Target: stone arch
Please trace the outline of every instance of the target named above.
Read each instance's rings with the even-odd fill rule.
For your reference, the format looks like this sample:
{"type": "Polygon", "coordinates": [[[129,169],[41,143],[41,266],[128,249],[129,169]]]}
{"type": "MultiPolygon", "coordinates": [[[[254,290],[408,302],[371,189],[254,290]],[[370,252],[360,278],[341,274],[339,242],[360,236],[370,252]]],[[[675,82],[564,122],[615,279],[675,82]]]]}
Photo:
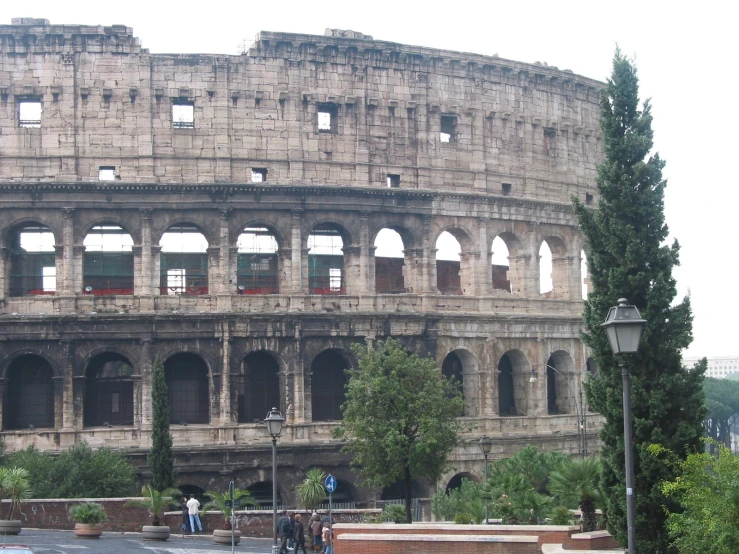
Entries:
{"type": "Polygon", "coordinates": [[[8,248],[8,295],[12,297],[44,295],[56,295],[56,249],[57,239],[55,233],[47,226],[31,219],[17,223],[7,232],[5,243],[8,248]]]}
{"type": "Polygon", "coordinates": [[[576,400],[574,392],[575,379],[574,368],[574,362],[570,354],[563,350],[557,350],[550,355],[547,362],[546,374],[547,376],[547,410],[550,415],[557,414],[565,414],[576,413],[576,400]]]}
{"type": "Polygon", "coordinates": [[[7,246],[10,246],[17,231],[22,228],[28,226],[33,226],[47,227],[52,234],[54,239],[54,244],[61,244],[62,240],[62,235],[58,228],[54,225],[48,223],[41,217],[35,215],[28,217],[21,217],[14,220],[4,227],[1,236],[2,243],[7,246]]]}
{"type": "Polygon", "coordinates": [[[119,224],[113,220],[104,220],[90,226],[83,239],[84,245],[82,286],[85,294],[100,295],[133,294],[134,284],[134,276],[133,237],[119,224]]]}
{"type": "Polygon", "coordinates": [[[240,381],[237,385],[238,393],[238,423],[262,423],[272,407],[281,407],[280,390],[280,364],[277,357],[271,352],[266,350],[258,350],[247,353],[243,358],[241,366],[240,381]]]}
{"type": "Polygon", "coordinates": [[[551,234],[543,237],[539,251],[539,285],[540,294],[546,297],[554,299],[569,299],[569,287],[570,261],[567,246],[563,238],[551,234]]]}
{"type": "Polygon", "coordinates": [[[339,503],[353,503],[358,497],[356,488],[350,481],[342,479],[337,479],[337,485],[336,490],[333,494],[333,501],[339,503]]]}
{"type": "Polygon", "coordinates": [[[205,493],[205,489],[196,485],[190,484],[181,484],[183,485],[178,485],[179,489],[182,493],[183,496],[189,498],[190,495],[192,495],[200,501],[202,502],[207,497],[205,493]]]}
{"type": "Polygon", "coordinates": [[[310,363],[312,421],[339,421],[343,418],[341,408],[346,398],[346,387],[349,381],[345,371],[351,367],[349,359],[338,349],[328,348],[316,355],[310,363]]]}
{"type": "Polygon", "coordinates": [[[520,350],[512,349],[503,354],[498,363],[497,375],[498,401],[498,413],[500,417],[528,415],[530,411],[528,387],[531,371],[531,367],[527,358],[520,350]]]}
{"type": "Polygon", "coordinates": [[[170,219],[167,217],[165,221],[160,220],[158,225],[152,228],[151,234],[153,243],[160,244],[165,234],[169,233],[171,229],[180,227],[197,229],[197,232],[201,233],[208,245],[217,245],[219,240],[218,232],[220,228],[217,226],[210,225],[202,220],[190,217],[185,217],[177,216],[170,219]]]}
{"type": "Polygon", "coordinates": [[[526,255],[522,241],[515,233],[508,231],[500,231],[492,238],[490,251],[491,255],[492,277],[493,289],[509,292],[515,296],[525,296],[526,255]]]}
{"type": "Polygon", "coordinates": [[[129,360],[123,355],[111,351],[95,355],[87,364],[85,373],[84,426],[110,426],[133,425],[134,421],[133,380],[133,367],[129,360]]]}
{"type": "Polygon", "coordinates": [[[256,224],[248,226],[242,228],[237,238],[237,289],[239,294],[277,294],[279,290],[279,275],[281,271],[281,261],[278,253],[280,248],[280,241],[273,228],[256,224]]]}
{"type": "Polygon", "coordinates": [[[406,242],[399,230],[389,227],[384,227],[376,233],[373,244],[374,254],[374,270],[375,280],[374,289],[376,294],[390,294],[406,292],[409,288],[406,282],[405,267],[405,260],[406,242]]]}
{"type": "Polygon", "coordinates": [[[199,226],[188,222],[174,222],[162,232],[158,243],[160,248],[159,259],[160,295],[198,295],[207,294],[209,290],[209,264],[208,255],[209,241],[199,226]]]}
{"type": "Polygon", "coordinates": [[[476,388],[473,381],[470,377],[477,373],[477,363],[474,355],[466,349],[459,348],[449,352],[442,362],[442,374],[448,379],[452,378],[458,382],[464,398],[464,406],[462,411],[458,416],[466,416],[470,417],[476,415],[476,404],[475,400],[476,388]]]}
{"type": "Polygon", "coordinates": [[[445,488],[445,492],[448,493],[462,486],[462,480],[468,480],[478,484],[479,478],[475,475],[469,472],[461,472],[454,475],[448,482],[445,488]]]}
{"type": "Polygon", "coordinates": [[[55,413],[54,372],[49,361],[40,355],[24,353],[11,361],[7,366],[5,373],[5,390],[3,422],[5,430],[44,428],[55,428],[55,413]]]}
{"type": "Polygon", "coordinates": [[[170,408],[170,423],[175,424],[206,424],[210,422],[210,394],[208,366],[203,358],[196,354],[189,352],[180,352],[167,358],[164,363],[165,373],[165,379],[167,383],[170,408]]]}
{"type": "Polygon", "coordinates": [[[346,281],[345,277],[346,273],[344,250],[349,244],[346,240],[349,236],[345,228],[333,223],[317,223],[311,230],[306,239],[306,245],[308,249],[307,268],[309,294],[345,294],[346,281]]]}
{"type": "MultiPolygon", "coordinates": [[[[384,487],[381,493],[381,500],[385,501],[390,500],[400,500],[405,498],[405,481],[401,479],[392,484],[384,487]]],[[[424,493],[424,488],[418,480],[412,478],[411,483],[411,494],[412,498],[422,498],[424,493]]]]}
{"type": "Polygon", "coordinates": [[[238,246],[238,238],[244,229],[253,228],[262,228],[267,229],[274,238],[277,243],[278,250],[281,249],[290,248],[291,243],[290,230],[284,231],[282,223],[276,219],[270,219],[261,217],[251,218],[237,222],[235,226],[230,226],[233,232],[232,236],[236,237],[235,245],[232,241],[231,246],[238,246]]]}
{"type": "MultiPolygon", "coordinates": [[[[247,486],[246,489],[250,492],[252,496],[259,504],[261,509],[271,509],[273,502],[273,483],[270,479],[266,481],[260,481],[247,486]]],[[[281,488],[278,482],[276,498],[278,507],[284,506],[283,505],[281,488]]]]}
{"type": "Polygon", "coordinates": [[[140,244],[140,229],[130,222],[126,217],[107,214],[104,216],[97,217],[91,220],[87,220],[79,226],[75,225],[74,240],[75,245],[84,245],[85,238],[97,227],[105,226],[118,227],[126,234],[130,236],[133,244],[140,244]]]}

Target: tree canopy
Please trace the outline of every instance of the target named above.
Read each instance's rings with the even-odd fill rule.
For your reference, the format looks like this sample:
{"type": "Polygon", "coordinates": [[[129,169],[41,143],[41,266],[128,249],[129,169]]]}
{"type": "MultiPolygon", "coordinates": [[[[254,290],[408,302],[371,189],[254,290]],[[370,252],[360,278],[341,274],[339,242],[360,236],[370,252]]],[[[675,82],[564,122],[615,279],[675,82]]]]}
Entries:
{"type": "Polygon", "coordinates": [[[170,431],[170,411],[168,397],[168,390],[165,378],[165,371],[161,359],[157,357],[153,366],[151,392],[153,413],[152,418],[152,447],[147,460],[152,472],[151,486],[156,490],[160,491],[174,487],[176,480],[174,469],[174,461],[172,449],[173,443],[170,431]]]}
{"type": "Polygon", "coordinates": [[[457,444],[460,426],[456,419],[464,404],[458,383],[448,381],[430,358],[423,358],[409,352],[396,340],[389,338],[375,344],[355,345],[354,351],[358,357],[358,370],[348,370],[350,376],[343,412],[342,424],[334,433],[336,438],[344,438],[347,442],[342,450],[353,455],[352,465],[367,482],[375,486],[387,486],[403,479],[405,487],[406,519],[411,522],[411,481],[415,478],[425,478],[433,482],[438,481],[446,467],[447,456],[457,444]]]}
{"type": "Polygon", "coordinates": [[[631,374],[635,481],[636,532],[639,551],[654,554],[671,553],[663,505],[669,502],[660,491],[660,482],[674,478],[674,469],[658,462],[645,451],[649,444],[658,443],[673,451],[681,459],[701,447],[702,425],[705,412],[702,387],[703,368],[689,369],[682,365],[682,351],[692,342],[692,316],[689,297],[676,302],[676,283],[671,271],[679,262],[679,243],[666,244],[668,229],[664,220],[664,191],[666,183],[662,176],[664,161],[654,152],[651,109],[648,101],[640,108],[636,67],[617,50],[614,57],[612,73],[602,94],[600,102],[603,156],[597,172],[598,210],[593,210],[574,199],[575,209],[584,238],[592,289],[584,308],[585,328],[583,338],[599,368],[598,376],[584,383],[590,405],[606,419],[601,431],[602,449],[602,487],[606,497],[609,531],[623,544],[627,543],[626,522],[625,477],[621,368],[610,348],[601,326],[609,309],[623,296],[636,306],[647,322],[639,352],[620,359],[631,374]]]}
{"type": "Polygon", "coordinates": [[[705,393],[708,412],[704,423],[707,435],[711,438],[727,447],[731,446],[730,428],[739,418],[739,382],[729,380],[706,377],[703,385],[705,393]]]}

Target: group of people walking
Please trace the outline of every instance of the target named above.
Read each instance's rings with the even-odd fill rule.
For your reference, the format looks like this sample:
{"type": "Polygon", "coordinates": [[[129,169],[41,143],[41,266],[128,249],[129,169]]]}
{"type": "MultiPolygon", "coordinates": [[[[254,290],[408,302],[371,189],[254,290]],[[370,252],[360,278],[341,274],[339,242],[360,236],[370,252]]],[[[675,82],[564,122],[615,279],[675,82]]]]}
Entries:
{"type": "MultiPolygon", "coordinates": [[[[288,550],[293,550],[297,554],[301,548],[303,554],[307,554],[305,542],[305,530],[301,515],[283,511],[277,525],[277,533],[281,542],[279,554],[288,554],[288,550]]],[[[309,532],[312,538],[312,551],[327,554],[333,554],[333,543],[335,536],[331,527],[331,522],[327,515],[323,520],[318,514],[314,512],[309,523],[309,532]]]]}

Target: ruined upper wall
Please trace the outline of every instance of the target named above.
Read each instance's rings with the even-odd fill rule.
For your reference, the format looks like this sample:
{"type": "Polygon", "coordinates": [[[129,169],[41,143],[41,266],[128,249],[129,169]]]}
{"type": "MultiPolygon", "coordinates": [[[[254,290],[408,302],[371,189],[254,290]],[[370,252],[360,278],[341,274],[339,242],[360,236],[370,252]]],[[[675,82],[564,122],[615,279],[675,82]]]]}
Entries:
{"type": "Polygon", "coordinates": [[[253,169],[267,170],[268,183],[385,187],[391,174],[400,187],[485,193],[568,203],[571,193],[583,198],[594,191],[595,166],[601,157],[598,121],[598,100],[601,83],[541,64],[528,64],[492,57],[375,41],[365,35],[336,32],[326,36],[263,32],[243,55],[154,55],[142,48],[129,27],[50,25],[44,20],[17,20],[15,25],[0,25],[0,181],[97,181],[100,167],[114,167],[116,179],[129,182],[185,183],[250,182],[253,169]],[[41,102],[42,112],[40,129],[20,126],[19,104],[28,100],[41,102]],[[172,104],[192,104],[195,113],[192,129],[173,126],[172,104]],[[331,127],[326,133],[319,129],[318,111],[331,113],[331,127]],[[452,123],[451,142],[441,142],[441,131],[452,123]]]}

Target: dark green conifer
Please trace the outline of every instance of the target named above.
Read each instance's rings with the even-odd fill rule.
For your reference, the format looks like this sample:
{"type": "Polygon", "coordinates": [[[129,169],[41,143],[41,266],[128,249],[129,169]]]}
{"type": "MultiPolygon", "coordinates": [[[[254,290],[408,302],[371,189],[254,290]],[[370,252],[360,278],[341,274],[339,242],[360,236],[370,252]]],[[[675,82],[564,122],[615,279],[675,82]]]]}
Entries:
{"type": "Polygon", "coordinates": [[[151,486],[159,492],[175,486],[176,479],[172,449],[172,437],[170,433],[170,412],[168,398],[168,390],[165,378],[165,371],[161,359],[157,357],[153,366],[151,395],[152,401],[152,447],[147,461],[152,473],[151,486]]]}
{"type": "Polygon", "coordinates": [[[623,296],[636,306],[647,323],[638,353],[621,357],[632,374],[632,393],[637,551],[644,554],[672,553],[666,528],[665,504],[672,507],[660,490],[660,482],[674,480],[676,470],[646,451],[650,444],[659,443],[684,459],[689,452],[701,449],[702,423],[705,412],[702,389],[703,369],[686,369],[682,363],[682,351],[692,342],[692,316],[689,297],[675,303],[676,284],[671,271],[679,263],[677,242],[667,246],[668,230],[664,220],[664,191],[666,183],[662,176],[663,163],[658,154],[651,154],[653,143],[652,118],[648,100],[639,110],[638,81],[635,66],[617,50],[613,62],[613,72],[601,97],[601,122],[604,159],[598,167],[597,184],[599,196],[598,210],[588,209],[575,199],[575,208],[585,240],[589,274],[592,290],[585,304],[585,328],[583,340],[590,348],[599,368],[597,376],[585,383],[590,407],[606,417],[602,432],[603,482],[607,505],[608,529],[624,546],[627,542],[626,527],[625,476],[621,371],[601,327],[609,308],[623,296]]]}

